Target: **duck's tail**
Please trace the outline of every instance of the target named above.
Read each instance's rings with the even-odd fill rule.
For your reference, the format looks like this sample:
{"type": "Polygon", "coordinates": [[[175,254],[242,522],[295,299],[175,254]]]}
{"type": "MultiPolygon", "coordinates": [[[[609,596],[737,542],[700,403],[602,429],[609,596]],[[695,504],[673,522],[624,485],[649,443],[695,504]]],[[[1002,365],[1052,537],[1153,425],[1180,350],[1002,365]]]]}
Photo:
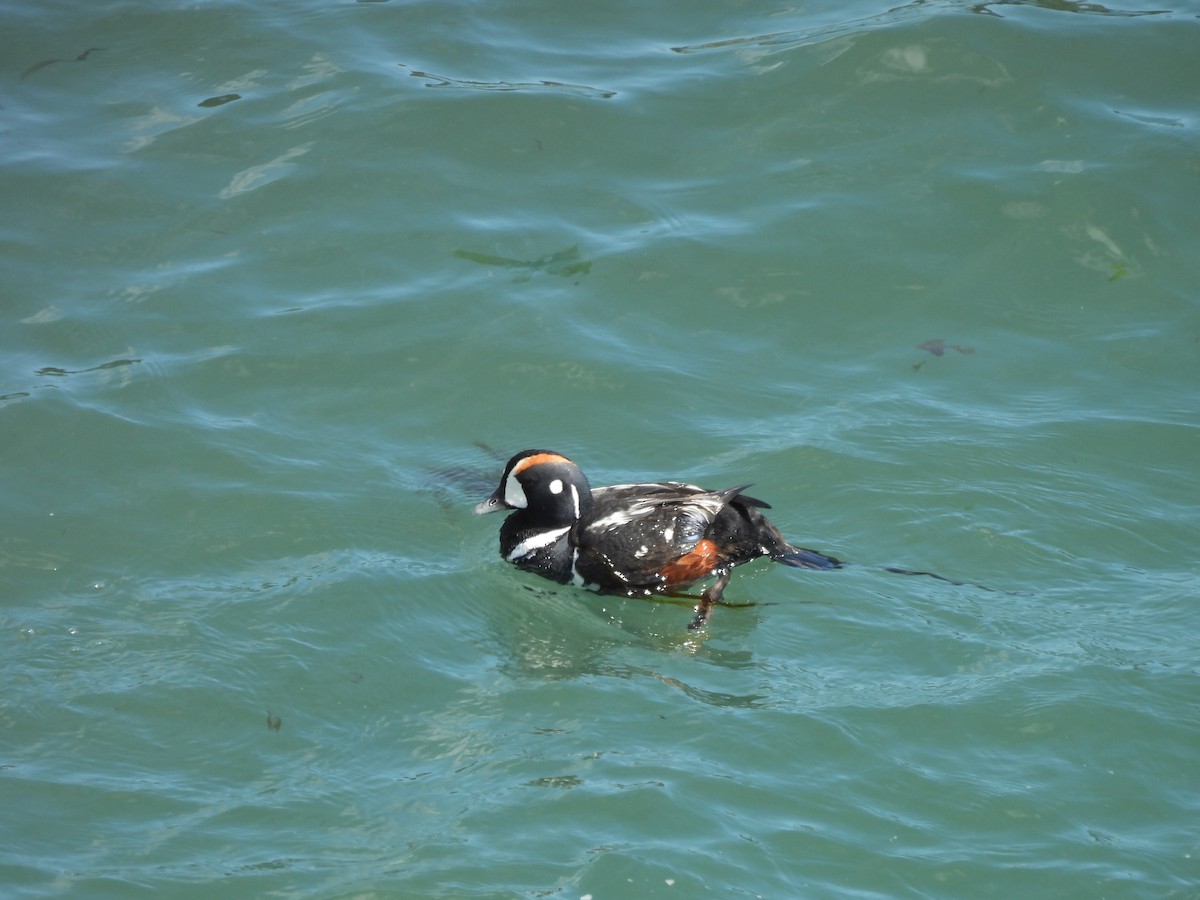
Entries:
{"type": "Polygon", "coordinates": [[[835,569],[843,567],[843,562],[837,558],[805,548],[794,547],[789,544],[783,552],[773,554],[771,558],[776,562],[793,567],[809,569],[835,569]]]}

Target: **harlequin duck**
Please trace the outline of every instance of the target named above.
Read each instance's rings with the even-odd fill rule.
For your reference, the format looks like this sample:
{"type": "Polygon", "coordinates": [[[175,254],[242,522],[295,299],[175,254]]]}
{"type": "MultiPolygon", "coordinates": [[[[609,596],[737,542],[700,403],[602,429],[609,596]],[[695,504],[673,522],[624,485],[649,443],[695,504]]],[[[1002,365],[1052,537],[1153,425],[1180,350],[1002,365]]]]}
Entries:
{"type": "Polygon", "coordinates": [[[839,559],[792,545],[760,511],[770,506],[743,493],[749,484],[714,492],[680,482],[620,484],[592,489],[580,468],[561,453],[530,448],[509,459],[497,489],[474,509],[477,515],[504,509],[514,510],[500,528],[500,554],[514,565],[560,583],[575,583],[606,593],[637,597],[670,593],[712,576],[717,580],[702,593],[690,629],[704,626],[714,605],[720,604],[733,567],[763,556],[785,565],[814,569],[841,568],[839,559]]]}

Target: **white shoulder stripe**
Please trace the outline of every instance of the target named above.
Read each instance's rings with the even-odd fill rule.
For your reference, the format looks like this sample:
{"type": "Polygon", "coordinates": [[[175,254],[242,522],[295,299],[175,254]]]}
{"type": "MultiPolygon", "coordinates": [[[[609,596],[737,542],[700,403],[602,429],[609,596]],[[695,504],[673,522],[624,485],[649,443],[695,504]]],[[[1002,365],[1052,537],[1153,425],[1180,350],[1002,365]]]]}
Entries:
{"type": "Polygon", "coordinates": [[[654,511],[654,507],[643,504],[635,504],[627,508],[619,510],[588,523],[588,528],[604,530],[620,526],[628,523],[639,517],[644,516],[654,511]]]}

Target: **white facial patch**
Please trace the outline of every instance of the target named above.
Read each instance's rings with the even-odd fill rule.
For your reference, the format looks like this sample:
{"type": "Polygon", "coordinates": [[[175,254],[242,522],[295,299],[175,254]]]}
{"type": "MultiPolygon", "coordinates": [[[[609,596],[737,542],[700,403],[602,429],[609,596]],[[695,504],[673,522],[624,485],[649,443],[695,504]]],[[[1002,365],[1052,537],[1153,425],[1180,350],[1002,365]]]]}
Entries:
{"type": "Polygon", "coordinates": [[[504,501],[507,506],[514,508],[523,509],[528,506],[528,501],[523,488],[515,474],[510,474],[506,480],[504,495],[504,501]]]}
{"type": "Polygon", "coordinates": [[[551,493],[556,495],[561,493],[565,487],[561,479],[554,479],[549,483],[548,488],[551,493]]]}
{"type": "Polygon", "coordinates": [[[580,519],[581,509],[580,498],[579,493],[575,485],[571,485],[570,489],[573,502],[574,515],[576,520],[580,519]]]}

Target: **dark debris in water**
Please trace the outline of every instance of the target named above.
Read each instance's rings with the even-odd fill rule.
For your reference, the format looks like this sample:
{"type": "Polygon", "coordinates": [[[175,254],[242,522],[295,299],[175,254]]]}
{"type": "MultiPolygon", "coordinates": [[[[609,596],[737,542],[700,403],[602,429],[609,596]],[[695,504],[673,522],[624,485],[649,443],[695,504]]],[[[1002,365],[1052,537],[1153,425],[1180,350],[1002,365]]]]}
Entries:
{"type": "Polygon", "coordinates": [[[562,775],[558,776],[551,776],[535,779],[525,783],[525,786],[532,787],[539,787],[565,789],[581,786],[584,782],[579,777],[572,775],[562,775]]]}
{"type": "Polygon", "coordinates": [[[79,370],[69,370],[58,367],[48,366],[37,370],[35,374],[39,376],[49,376],[60,377],[117,368],[141,363],[142,359],[118,359],[85,369],[79,370]]]}
{"type": "Polygon", "coordinates": [[[208,98],[200,102],[198,106],[204,108],[208,108],[217,107],[241,99],[241,95],[236,93],[231,93],[208,98]]]}
{"type": "Polygon", "coordinates": [[[72,59],[53,58],[40,61],[27,68],[20,76],[19,80],[24,80],[36,72],[50,65],[60,62],[85,61],[91,53],[103,51],[106,48],[90,47],[72,59]]]}
{"type": "Polygon", "coordinates": [[[942,357],[947,350],[951,349],[965,355],[971,355],[977,351],[972,347],[954,344],[948,344],[940,338],[924,341],[926,342],[916,345],[917,349],[925,350],[935,356],[942,357]]]}
{"type": "Polygon", "coordinates": [[[514,278],[517,282],[528,280],[536,271],[560,277],[588,274],[592,265],[591,261],[580,259],[578,245],[573,245],[562,250],[531,260],[523,260],[465,250],[455,250],[453,256],[483,265],[516,269],[520,270],[514,278]]]}
{"type": "Polygon", "coordinates": [[[402,68],[409,69],[410,76],[427,80],[425,86],[432,88],[444,88],[504,92],[544,92],[565,93],[593,99],[609,99],[616,95],[615,91],[584,85],[572,84],[546,80],[533,82],[479,81],[462,79],[439,75],[429,72],[414,70],[403,64],[399,64],[402,68]]]}
{"type": "Polygon", "coordinates": [[[425,473],[431,493],[449,519],[455,520],[468,505],[472,506],[487,495],[494,489],[498,472],[503,466],[504,456],[482,441],[473,441],[473,445],[481,450],[495,462],[485,467],[472,465],[450,465],[426,469],[425,473]]]}
{"type": "Polygon", "coordinates": [[[1000,13],[995,11],[992,7],[1015,6],[1032,6],[1053,11],[1129,18],[1164,14],[1167,10],[1152,9],[1144,10],[1129,10],[1110,8],[1098,3],[1084,2],[1077,0],[989,0],[973,5],[969,9],[974,13],[1001,17],[1000,13]]]}

